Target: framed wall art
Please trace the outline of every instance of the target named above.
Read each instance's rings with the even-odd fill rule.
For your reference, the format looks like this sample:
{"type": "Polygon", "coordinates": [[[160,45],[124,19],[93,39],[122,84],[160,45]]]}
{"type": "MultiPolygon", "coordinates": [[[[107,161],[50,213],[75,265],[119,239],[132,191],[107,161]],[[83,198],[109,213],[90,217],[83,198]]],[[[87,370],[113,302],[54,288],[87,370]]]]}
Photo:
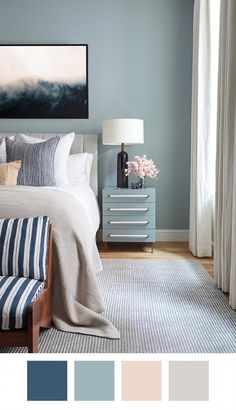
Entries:
{"type": "Polygon", "coordinates": [[[84,44],[61,45],[40,45],[0,45],[0,118],[35,118],[88,118],[88,46],[84,44]]]}

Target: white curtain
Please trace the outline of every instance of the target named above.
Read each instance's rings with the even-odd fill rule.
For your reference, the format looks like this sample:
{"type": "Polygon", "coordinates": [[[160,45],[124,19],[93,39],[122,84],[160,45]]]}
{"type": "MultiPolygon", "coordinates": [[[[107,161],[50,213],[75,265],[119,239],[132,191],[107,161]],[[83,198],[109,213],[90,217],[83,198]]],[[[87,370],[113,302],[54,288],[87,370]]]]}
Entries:
{"type": "Polygon", "coordinates": [[[215,177],[215,156],[216,136],[217,86],[218,64],[219,13],[220,0],[195,0],[194,11],[193,34],[193,61],[192,84],[192,115],[191,138],[191,169],[190,192],[190,222],[189,245],[191,252],[197,257],[212,256],[212,243],[215,177]]]}
{"type": "Polygon", "coordinates": [[[222,0],[221,5],[220,29],[219,68],[218,112],[217,139],[216,176],[216,214],[215,237],[215,279],[218,286],[225,292],[230,292],[229,304],[236,310],[236,0],[222,0]]]}

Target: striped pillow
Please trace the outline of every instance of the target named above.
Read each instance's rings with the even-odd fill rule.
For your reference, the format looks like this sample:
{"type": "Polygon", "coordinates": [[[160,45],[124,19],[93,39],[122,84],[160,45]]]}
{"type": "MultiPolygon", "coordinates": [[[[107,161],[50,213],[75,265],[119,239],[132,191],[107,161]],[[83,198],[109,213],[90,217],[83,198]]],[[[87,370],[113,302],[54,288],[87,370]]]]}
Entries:
{"type": "Polygon", "coordinates": [[[13,276],[22,277],[44,281],[46,278],[46,262],[49,218],[46,216],[38,216],[40,217],[5,219],[0,219],[0,276],[13,276]]]}

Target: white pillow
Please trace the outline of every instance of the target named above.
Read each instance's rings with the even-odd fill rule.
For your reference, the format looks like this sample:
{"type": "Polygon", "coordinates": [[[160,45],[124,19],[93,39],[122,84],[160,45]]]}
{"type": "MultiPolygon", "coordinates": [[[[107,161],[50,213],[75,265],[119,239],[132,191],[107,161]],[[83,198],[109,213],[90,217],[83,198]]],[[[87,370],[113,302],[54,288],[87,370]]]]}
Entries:
{"type": "Polygon", "coordinates": [[[0,138],[0,163],[5,163],[7,162],[6,155],[6,145],[5,138],[0,138]]]}
{"type": "Polygon", "coordinates": [[[90,185],[90,179],[91,169],[93,158],[93,154],[87,153],[79,153],[77,154],[73,154],[69,156],[67,169],[69,182],[70,182],[70,185],[74,186],[78,186],[80,182],[87,181],[90,185]]]}
{"type": "MultiPolygon", "coordinates": [[[[70,185],[67,174],[67,163],[71,148],[72,144],[74,140],[75,133],[73,132],[60,138],[55,154],[54,161],[54,167],[56,186],[66,186],[70,185]]],[[[17,134],[15,137],[15,141],[18,142],[29,143],[31,144],[43,142],[44,140],[22,134],[17,134]]]]}

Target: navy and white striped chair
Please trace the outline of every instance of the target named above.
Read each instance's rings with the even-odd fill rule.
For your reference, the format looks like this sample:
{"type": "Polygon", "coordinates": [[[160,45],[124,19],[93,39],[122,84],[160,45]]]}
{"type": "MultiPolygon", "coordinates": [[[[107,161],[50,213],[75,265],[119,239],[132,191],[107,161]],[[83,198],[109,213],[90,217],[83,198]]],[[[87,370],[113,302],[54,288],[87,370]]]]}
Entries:
{"type": "Polygon", "coordinates": [[[38,216],[40,217],[24,218],[0,219],[0,346],[27,346],[29,352],[38,352],[38,340],[40,327],[51,327],[52,287],[52,241],[51,228],[48,216],[38,216]]]}

